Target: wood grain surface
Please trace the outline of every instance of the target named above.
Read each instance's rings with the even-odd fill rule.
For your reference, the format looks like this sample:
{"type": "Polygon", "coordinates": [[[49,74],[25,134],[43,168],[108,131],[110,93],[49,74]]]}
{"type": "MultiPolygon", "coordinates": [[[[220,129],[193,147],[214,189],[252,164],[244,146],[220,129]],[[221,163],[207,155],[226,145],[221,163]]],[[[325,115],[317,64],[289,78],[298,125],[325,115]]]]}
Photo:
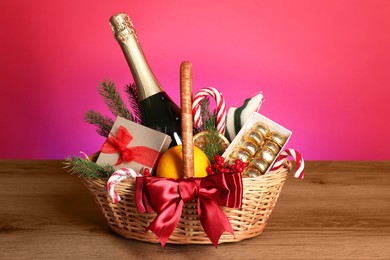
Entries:
{"type": "Polygon", "coordinates": [[[124,239],[108,229],[102,216],[89,193],[77,176],[71,176],[63,169],[61,161],[36,161],[0,160],[0,259],[183,259],[390,259],[390,161],[382,162],[307,162],[305,180],[298,180],[289,175],[277,205],[264,232],[261,236],[236,243],[222,244],[215,248],[210,245],[168,245],[162,249],[160,245],[124,239]]]}

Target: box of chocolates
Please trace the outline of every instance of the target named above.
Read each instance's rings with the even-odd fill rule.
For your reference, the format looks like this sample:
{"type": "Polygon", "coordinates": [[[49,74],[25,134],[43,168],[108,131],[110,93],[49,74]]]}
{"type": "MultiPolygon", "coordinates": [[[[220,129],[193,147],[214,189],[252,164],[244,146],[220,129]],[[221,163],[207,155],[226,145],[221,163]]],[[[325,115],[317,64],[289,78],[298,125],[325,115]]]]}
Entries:
{"type": "Polygon", "coordinates": [[[283,150],[285,146],[292,134],[292,132],[266,117],[254,111],[248,119],[222,156],[224,157],[226,162],[232,163],[237,159],[239,159],[248,165],[243,173],[243,177],[255,177],[266,174],[271,168],[276,159],[283,150]]]}

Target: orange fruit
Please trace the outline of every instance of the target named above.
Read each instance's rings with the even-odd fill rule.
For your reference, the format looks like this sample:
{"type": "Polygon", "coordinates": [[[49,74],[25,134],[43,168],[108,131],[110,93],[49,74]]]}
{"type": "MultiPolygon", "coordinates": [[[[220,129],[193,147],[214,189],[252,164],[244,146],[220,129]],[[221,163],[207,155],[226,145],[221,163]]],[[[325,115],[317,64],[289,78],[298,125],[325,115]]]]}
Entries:
{"type": "MultiPolygon", "coordinates": [[[[178,179],[183,177],[182,147],[182,145],[178,145],[171,148],[164,153],[161,157],[158,164],[157,169],[156,176],[161,177],[178,179]]],[[[206,155],[202,150],[197,147],[194,147],[194,177],[206,177],[207,175],[206,169],[210,164],[210,163],[206,155]]]]}

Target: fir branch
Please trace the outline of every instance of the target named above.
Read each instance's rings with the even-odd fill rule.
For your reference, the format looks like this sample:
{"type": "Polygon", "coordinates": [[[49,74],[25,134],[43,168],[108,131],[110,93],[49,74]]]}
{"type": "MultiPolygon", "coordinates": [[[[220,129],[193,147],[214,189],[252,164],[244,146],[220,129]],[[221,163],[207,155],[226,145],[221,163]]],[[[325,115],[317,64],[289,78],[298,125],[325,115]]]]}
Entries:
{"type": "Polygon", "coordinates": [[[96,132],[100,135],[105,137],[109,137],[110,131],[114,123],[112,119],[110,117],[106,116],[103,115],[98,112],[91,110],[90,110],[85,113],[84,118],[85,121],[90,124],[97,126],[96,132]]]}
{"type": "Polygon", "coordinates": [[[122,99],[118,91],[117,91],[114,83],[110,81],[103,81],[98,87],[99,94],[102,96],[104,101],[113,115],[115,116],[119,116],[123,117],[132,121],[134,121],[132,115],[127,108],[122,99]]]}
{"type": "Polygon", "coordinates": [[[134,122],[141,124],[142,120],[141,112],[140,107],[138,96],[138,91],[137,93],[136,85],[133,83],[125,86],[125,92],[127,93],[128,99],[130,106],[131,111],[133,116],[134,122]]]}
{"type": "Polygon", "coordinates": [[[218,132],[217,129],[216,124],[217,126],[217,115],[215,111],[213,112],[215,113],[208,113],[207,119],[204,122],[204,130],[207,131],[214,131],[218,132]]]}
{"type": "Polygon", "coordinates": [[[94,162],[75,156],[73,157],[68,156],[65,160],[64,162],[65,166],[64,168],[69,168],[68,172],[72,174],[77,174],[82,177],[93,178],[106,178],[110,176],[115,171],[113,167],[110,165],[99,165],[94,162]]]}
{"type": "Polygon", "coordinates": [[[216,127],[217,117],[216,111],[210,112],[210,99],[207,97],[200,101],[201,117],[203,123],[199,130],[201,131],[205,131],[205,137],[206,141],[204,147],[201,149],[204,151],[211,163],[213,163],[214,159],[214,155],[219,154],[217,155],[222,155],[223,151],[224,151],[223,147],[223,143],[221,137],[220,137],[216,127]]]}
{"type": "Polygon", "coordinates": [[[222,155],[224,151],[223,146],[223,142],[220,136],[219,137],[219,133],[216,129],[207,130],[207,131],[205,135],[206,140],[205,144],[203,148],[204,153],[205,153],[212,164],[214,161],[214,155],[219,154],[217,155],[222,155]]]}

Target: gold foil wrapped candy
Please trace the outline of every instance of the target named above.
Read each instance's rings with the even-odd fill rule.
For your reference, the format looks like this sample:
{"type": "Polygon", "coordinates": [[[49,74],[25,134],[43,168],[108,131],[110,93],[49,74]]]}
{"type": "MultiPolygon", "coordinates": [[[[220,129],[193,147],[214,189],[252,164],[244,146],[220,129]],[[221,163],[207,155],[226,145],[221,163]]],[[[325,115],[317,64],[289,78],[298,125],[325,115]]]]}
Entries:
{"type": "Polygon", "coordinates": [[[265,173],[269,165],[264,159],[259,157],[255,157],[249,162],[248,167],[249,168],[254,168],[258,170],[263,174],[265,173]]]}
{"type": "Polygon", "coordinates": [[[266,125],[263,123],[259,122],[255,124],[252,128],[254,130],[260,133],[262,133],[260,134],[264,136],[262,137],[266,137],[268,136],[270,132],[270,128],[266,125]]]}
{"type": "Polygon", "coordinates": [[[239,159],[243,162],[248,162],[251,156],[251,154],[246,150],[240,148],[236,150],[233,154],[233,158],[235,159],[239,159]]]}
{"type": "Polygon", "coordinates": [[[249,167],[245,169],[243,173],[243,177],[247,177],[252,178],[257,177],[262,175],[262,173],[258,170],[254,168],[249,168],[249,167]]]}
{"type": "Polygon", "coordinates": [[[276,155],[276,154],[272,152],[273,151],[264,147],[263,148],[259,150],[256,154],[256,157],[261,157],[262,159],[268,163],[271,163],[274,159],[276,155]]]}
{"type": "Polygon", "coordinates": [[[272,151],[275,155],[279,153],[278,152],[280,151],[280,148],[275,142],[271,141],[266,141],[263,147],[264,147],[272,151]]]}
{"type": "Polygon", "coordinates": [[[286,141],[286,137],[285,137],[279,133],[275,131],[271,133],[268,138],[269,138],[269,140],[274,142],[280,147],[282,147],[286,141]]]}
{"type": "Polygon", "coordinates": [[[249,156],[254,156],[258,147],[257,148],[256,144],[250,141],[246,141],[244,142],[240,145],[240,149],[242,149],[246,151],[251,155],[249,156]]]}
{"type": "Polygon", "coordinates": [[[262,146],[265,141],[265,137],[259,132],[254,130],[249,130],[247,134],[244,135],[243,140],[248,140],[254,142],[258,147],[262,146]]]}

